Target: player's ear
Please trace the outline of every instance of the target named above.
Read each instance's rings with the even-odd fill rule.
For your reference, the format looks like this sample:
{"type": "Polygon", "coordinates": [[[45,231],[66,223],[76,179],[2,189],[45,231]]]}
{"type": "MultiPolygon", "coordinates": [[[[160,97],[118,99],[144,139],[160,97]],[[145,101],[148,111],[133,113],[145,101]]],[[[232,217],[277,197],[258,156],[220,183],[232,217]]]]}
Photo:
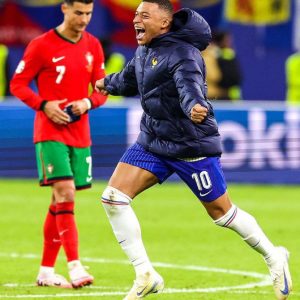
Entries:
{"type": "Polygon", "coordinates": [[[61,10],[63,14],[65,14],[67,10],[68,7],[66,3],[62,3],[61,6],[61,10]]]}
{"type": "Polygon", "coordinates": [[[168,18],[164,18],[166,19],[163,19],[162,24],[161,28],[162,26],[162,29],[165,29],[169,27],[171,23],[169,19],[168,18]]]}

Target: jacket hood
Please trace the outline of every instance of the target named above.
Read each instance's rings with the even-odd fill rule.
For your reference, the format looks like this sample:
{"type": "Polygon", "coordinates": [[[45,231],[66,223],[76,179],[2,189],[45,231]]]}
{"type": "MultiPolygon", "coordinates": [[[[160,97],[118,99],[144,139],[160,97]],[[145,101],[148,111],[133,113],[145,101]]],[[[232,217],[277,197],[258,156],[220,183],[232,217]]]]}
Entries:
{"type": "Polygon", "coordinates": [[[183,8],[174,13],[173,17],[173,21],[171,29],[169,33],[170,36],[184,41],[190,43],[201,51],[203,51],[209,44],[211,40],[211,31],[210,27],[204,18],[195,11],[188,8],[183,8]]]}

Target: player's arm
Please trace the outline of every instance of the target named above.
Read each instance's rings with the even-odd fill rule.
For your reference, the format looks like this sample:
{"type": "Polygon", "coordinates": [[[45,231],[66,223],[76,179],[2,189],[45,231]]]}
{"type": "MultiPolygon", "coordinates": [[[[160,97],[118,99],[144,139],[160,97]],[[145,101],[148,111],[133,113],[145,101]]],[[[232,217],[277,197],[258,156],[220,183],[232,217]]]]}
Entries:
{"type": "Polygon", "coordinates": [[[121,96],[134,96],[138,94],[138,87],[135,74],[135,57],[130,61],[129,61],[122,71],[118,73],[114,73],[105,77],[105,78],[97,81],[95,87],[97,91],[103,94],[108,93],[112,95],[121,96]]]}
{"type": "Polygon", "coordinates": [[[93,88],[91,95],[87,98],[81,100],[83,101],[79,102],[78,102],[76,106],[72,108],[72,111],[76,114],[80,113],[81,114],[85,112],[84,109],[88,110],[94,108],[96,108],[105,103],[107,99],[107,95],[103,94],[99,94],[95,89],[95,87],[96,81],[100,78],[104,78],[105,76],[104,63],[104,55],[102,47],[99,42],[95,38],[94,51],[94,58],[92,75],[91,80],[91,84],[93,88]]]}
{"type": "Polygon", "coordinates": [[[66,100],[56,100],[48,101],[42,98],[29,87],[29,85],[34,78],[35,78],[42,68],[44,62],[42,54],[44,52],[40,48],[37,40],[33,40],[28,46],[25,51],[24,55],[18,66],[12,79],[10,83],[10,89],[12,94],[21,100],[30,107],[35,110],[43,110],[47,117],[52,120],[55,124],[66,125],[69,121],[69,116],[60,109],[59,105],[66,100]]]}
{"type": "Polygon", "coordinates": [[[207,115],[208,109],[208,105],[205,99],[205,97],[200,87],[205,85],[205,76],[203,73],[204,67],[202,57],[197,49],[188,48],[183,49],[177,48],[172,54],[169,60],[169,70],[173,76],[180,99],[180,104],[183,111],[194,123],[201,123],[207,115]]]}
{"type": "Polygon", "coordinates": [[[41,55],[42,51],[38,49],[38,44],[36,40],[35,40],[29,44],[25,51],[24,55],[22,59],[19,63],[14,75],[10,83],[10,89],[12,94],[21,100],[30,107],[35,110],[39,110],[43,107],[45,99],[43,99],[37,94],[29,87],[30,82],[35,78],[42,67],[43,59],[41,55]]]}
{"type": "Polygon", "coordinates": [[[104,104],[107,99],[107,93],[99,94],[95,89],[95,84],[98,78],[105,78],[104,63],[104,57],[103,50],[98,40],[94,39],[94,52],[93,69],[91,79],[91,84],[93,88],[91,95],[87,98],[76,100],[69,103],[67,107],[67,111],[69,115],[71,120],[77,116],[79,116],[87,112],[88,110],[99,107],[99,106],[104,104]]]}

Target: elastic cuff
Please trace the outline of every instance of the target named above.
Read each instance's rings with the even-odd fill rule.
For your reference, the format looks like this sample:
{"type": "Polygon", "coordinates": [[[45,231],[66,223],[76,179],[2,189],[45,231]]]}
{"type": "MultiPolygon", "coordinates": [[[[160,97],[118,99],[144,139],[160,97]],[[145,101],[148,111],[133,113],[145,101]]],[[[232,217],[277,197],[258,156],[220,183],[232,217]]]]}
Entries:
{"type": "Polygon", "coordinates": [[[86,98],[83,99],[86,103],[89,111],[92,107],[92,103],[90,99],[88,98],[86,98]]]}
{"type": "Polygon", "coordinates": [[[45,105],[46,105],[48,101],[47,100],[43,100],[40,106],[40,110],[44,111],[45,105]]]}

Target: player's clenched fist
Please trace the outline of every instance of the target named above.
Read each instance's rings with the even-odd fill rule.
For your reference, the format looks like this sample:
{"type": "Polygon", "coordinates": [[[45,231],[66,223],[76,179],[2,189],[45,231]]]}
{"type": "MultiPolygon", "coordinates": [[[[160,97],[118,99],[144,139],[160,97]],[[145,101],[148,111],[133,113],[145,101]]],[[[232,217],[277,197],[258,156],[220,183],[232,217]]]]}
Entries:
{"type": "Polygon", "coordinates": [[[201,123],[207,115],[208,110],[207,109],[206,107],[199,105],[201,104],[196,104],[191,110],[191,120],[195,123],[201,123]]]}
{"type": "Polygon", "coordinates": [[[106,89],[105,88],[104,82],[104,78],[97,80],[95,84],[95,90],[105,96],[109,94],[108,93],[106,89]]]}

